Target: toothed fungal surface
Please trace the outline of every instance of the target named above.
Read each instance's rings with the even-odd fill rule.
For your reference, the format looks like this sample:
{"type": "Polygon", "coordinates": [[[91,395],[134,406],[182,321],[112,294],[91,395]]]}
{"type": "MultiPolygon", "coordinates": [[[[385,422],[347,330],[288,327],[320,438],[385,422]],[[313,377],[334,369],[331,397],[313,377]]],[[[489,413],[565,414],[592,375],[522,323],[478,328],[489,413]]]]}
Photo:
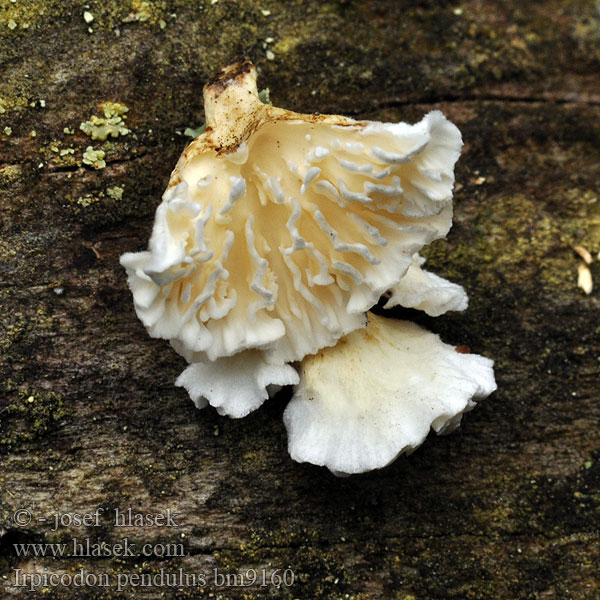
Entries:
{"type": "Polygon", "coordinates": [[[148,251],[124,255],[121,260],[127,270],[137,313],[152,336],[170,339],[175,349],[192,362],[211,361],[253,348],[264,349],[267,361],[278,364],[300,359],[336,342],[341,336],[364,325],[364,314],[385,291],[398,283],[412,263],[413,256],[423,245],[446,235],[451,224],[453,171],[462,143],[460,131],[438,111],[431,112],[416,124],[357,121],[339,116],[302,115],[260,103],[256,87],[256,72],[252,66],[242,62],[226,68],[204,89],[208,128],[183,153],[157,211],[148,251]]]}

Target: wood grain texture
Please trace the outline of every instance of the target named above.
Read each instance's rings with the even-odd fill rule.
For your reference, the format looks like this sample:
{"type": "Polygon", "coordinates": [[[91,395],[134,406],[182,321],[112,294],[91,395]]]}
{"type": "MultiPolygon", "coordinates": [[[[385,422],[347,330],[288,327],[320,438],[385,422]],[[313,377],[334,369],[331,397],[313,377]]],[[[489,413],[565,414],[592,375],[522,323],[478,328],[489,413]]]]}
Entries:
{"type": "Polygon", "coordinates": [[[600,599],[600,384],[599,261],[590,266],[598,287],[588,296],[576,287],[578,258],[571,247],[584,244],[595,255],[600,249],[600,12],[596,3],[582,0],[433,2],[220,0],[216,2],[112,0],[68,1],[0,0],[0,542],[0,586],[6,598],[252,598],[449,600],[478,599],[600,599]],[[465,286],[472,300],[466,313],[432,319],[411,311],[395,312],[427,326],[444,339],[495,359],[499,390],[466,417],[459,432],[428,440],[418,451],[380,472],[340,480],[323,469],[290,461],[281,416],[289,395],[281,394],[244,420],[228,420],[210,410],[198,411],[173,381],[185,365],[165,341],[150,339],[135,316],[119,254],[145,248],[156,207],[175,161],[189,140],[180,133],[203,122],[201,85],[216,69],[242,53],[260,67],[259,86],[269,87],[274,104],[295,110],[343,113],[361,118],[414,121],[433,108],[441,108],[462,130],[466,147],[457,169],[455,225],[447,238],[427,250],[428,268],[465,286]],[[15,543],[65,543],[70,546],[74,537],[100,543],[163,544],[143,557],[19,557],[15,543]],[[108,100],[126,104],[129,135],[93,141],[78,128],[108,100]],[[16,568],[25,573],[108,574],[113,587],[41,586],[32,594],[15,585],[16,568]],[[218,585],[213,575],[291,568],[296,577],[292,587],[218,585]],[[134,575],[179,572],[206,575],[206,586],[115,587],[119,576],[135,585],[134,575]],[[171,509],[178,527],[115,527],[115,508],[153,514],[171,509]],[[53,514],[92,513],[105,509],[98,526],[52,525],[53,514]],[[98,170],[81,163],[89,145],[105,151],[106,168],[98,170]],[[168,543],[183,543],[184,556],[159,556],[168,543]],[[31,512],[32,522],[19,527],[13,517],[21,508],[31,512]]]}

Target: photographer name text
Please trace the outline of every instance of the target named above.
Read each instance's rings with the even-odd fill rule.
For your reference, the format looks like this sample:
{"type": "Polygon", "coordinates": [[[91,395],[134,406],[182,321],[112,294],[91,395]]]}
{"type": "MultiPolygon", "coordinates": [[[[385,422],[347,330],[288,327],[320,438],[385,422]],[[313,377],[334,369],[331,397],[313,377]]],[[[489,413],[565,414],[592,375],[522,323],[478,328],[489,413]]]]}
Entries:
{"type": "MultiPolygon", "coordinates": [[[[34,519],[39,523],[50,523],[52,531],[56,532],[61,527],[99,527],[106,524],[106,518],[110,518],[114,527],[128,528],[152,527],[175,528],[180,527],[175,519],[177,514],[168,509],[159,513],[150,513],[136,512],[129,508],[124,510],[117,508],[109,511],[102,507],[98,507],[95,511],[87,513],[57,513],[48,518],[42,517],[34,519]]],[[[26,527],[34,520],[33,515],[28,509],[22,509],[15,512],[13,516],[14,523],[21,527],[26,527]]]]}

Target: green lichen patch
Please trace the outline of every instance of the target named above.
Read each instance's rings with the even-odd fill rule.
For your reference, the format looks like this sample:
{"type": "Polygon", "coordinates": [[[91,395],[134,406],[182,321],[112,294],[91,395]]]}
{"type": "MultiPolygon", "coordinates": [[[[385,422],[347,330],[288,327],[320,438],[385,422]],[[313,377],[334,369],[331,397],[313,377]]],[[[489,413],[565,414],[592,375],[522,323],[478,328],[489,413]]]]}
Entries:
{"type": "Polygon", "coordinates": [[[12,96],[10,95],[6,95],[0,98],[0,115],[6,115],[13,111],[18,111],[22,110],[28,106],[27,99],[23,97],[12,96]]]}
{"type": "Polygon", "coordinates": [[[151,15],[151,3],[146,1],[135,1],[132,4],[133,11],[124,19],[124,22],[144,22],[150,19],[151,15]]]}
{"type": "Polygon", "coordinates": [[[76,200],[76,204],[84,208],[86,208],[99,201],[100,199],[90,194],[85,196],[79,197],[76,200]]]}
{"type": "Polygon", "coordinates": [[[272,103],[270,99],[270,89],[268,88],[264,88],[259,92],[258,96],[260,100],[263,104],[272,105],[272,103]]]}
{"type": "MultiPolygon", "coordinates": [[[[78,160],[75,155],[75,148],[65,144],[61,141],[52,140],[47,144],[40,146],[39,151],[40,156],[46,164],[58,167],[73,167],[78,165],[78,160]]],[[[29,134],[31,138],[37,138],[37,132],[32,130],[29,134]]]]}
{"type": "Polygon", "coordinates": [[[4,32],[4,27],[9,33],[16,34],[21,30],[26,31],[32,29],[42,21],[47,9],[48,2],[41,3],[29,0],[19,0],[14,2],[12,0],[0,3],[0,34],[4,32]]]}
{"type": "Polygon", "coordinates": [[[1,323],[3,325],[0,337],[0,350],[5,353],[16,343],[22,338],[27,328],[27,320],[23,314],[19,312],[15,312],[10,315],[10,319],[7,319],[1,323]]]}
{"type": "Polygon", "coordinates": [[[84,187],[76,193],[67,195],[65,206],[76,220],[89,225],[100,225],[117,221],[130,212],[139,209],[135,201],[132,205],[131,200],[125,192],[127,186],[114,184],[91,191],[86,191],[84,187]]]}
{"type": "Polygon", "coordinates": [[[88,146],[83,154],[82,162],[87,165],[91,166],[97,170],[102,169],[106,167],[105,156],[105,152],[102,150],[95,150],[92,146],[88,146]]]}
{"type": "Polygon", "coordinates": [[[108,196],[114,200],[118,201],[122,200],[123,197],[124,187],[116,186],[112,186],[114,187],[108,187],[106,190],[107,197],[108,196]]]}
{"type": "Polygon", "coordinates": [[[23,169],[20,165],[6,165],[0,169],[0,184],[4,185],[8,185],[12,184],[16,182],[20,179],[22,175],[23,169]]]}
{"type": "Polygon", "coordinates": [[[62,399],[56,394],[51,392],[27,391],[14,391],[12,381],[3,381],[2,387],[5,393],[12,398],[6,406],[0,408],[0,452],[4,453],[23,443],[40,439],[56,428],[58,424],[65,414],[63,407],[62,399]]]}
{"type": "Polygon", "coordinates": [[[188,137],[195,138],[202,134],[204,132],[206,128],[206,124],[201,124],[199,127],[195,128],[188,127],[184,130],[183,134],[188,137]]]}
{"type": "Polygon", "coordinates": [[[93,194],[95,193],[87,193],[76,198],[72,197],[69,197],[69,201],[71,205],[87,208],[97,203],[101,203],[105,202],[108,205],[122,200],[123,198],[124,187],[116,186],[112,186],[93,194]]]}
{"type": "Polygon", "coordinates": [[[158,22],[162,30],[166,25],[166,23],[162,17],[166,8],[166,3],[164,2],[141,0],[134,0],[131,4],[131,10],[127,16],[123,19],[123,23],[130,23],[134,22],[141,23],[148,22],[153,24],[158,22]]]}
{"type": "Polygon", "coordinates": [[[109,136],[115,138],[129,134],[130,130],[125,126],[126,114],[129,109],[124,104],[113,102],[106,102],[101,105],[104,116],[100,117],[94,115],[87,121],[80,124],[80,129],[94,140],[105,141],[109,136]]]}

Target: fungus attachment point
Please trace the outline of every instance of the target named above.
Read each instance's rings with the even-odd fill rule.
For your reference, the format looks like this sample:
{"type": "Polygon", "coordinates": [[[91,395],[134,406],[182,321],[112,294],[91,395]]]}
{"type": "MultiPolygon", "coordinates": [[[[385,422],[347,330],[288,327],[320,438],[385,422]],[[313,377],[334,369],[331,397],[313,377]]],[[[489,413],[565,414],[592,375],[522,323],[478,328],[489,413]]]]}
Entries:
{"type": "Polygon", "coordinates": [[[261,405],[273,387],[295,383],[294,369],[288,364],[335,345],[340,338],[366,325],[365,313],[388,290],[393,291],[389,302],[422,308],[431,314],[464,309],[467,301],[463,289],[421,270],[417,252],[425,245],[446,235],[451,225],[454,167],[462,145],[460,131],[438,111],[430,112],[417,124],[358,121],[342,116],[296,113],[262,103],[257,92],[255,68],[248,60],[239,60],[221,70],[203,89],[207,129],[188,145],[173,171],[157,213],[147,251],[122,255],[137,314],[152,336],[166,339],[190,364],[178,380],[199,407],[210,403],[225,415],[242,416],[261,405]]]}
{"type": "Polygon", "coordinates": [[[301,365],[301,381],[284,413],[284,420],[288,433],[288,450],[295,460],[325,466],[336,474],[354,474],[384,467],[396,459],[402,452],[409,453],[422,444],[431,429],[439,433],[448,433],[459,425],[463,414],[473,408],[476,401],[486,397],[496,389],[491,360],[477,355],[457,353],[454,347],[443,343],[437,336],[409,322],[389,319],[370,314],[367,328],[352,333],[338,342],[334,348],[323,349],[316,355],[305,358],[301,365]]]}

